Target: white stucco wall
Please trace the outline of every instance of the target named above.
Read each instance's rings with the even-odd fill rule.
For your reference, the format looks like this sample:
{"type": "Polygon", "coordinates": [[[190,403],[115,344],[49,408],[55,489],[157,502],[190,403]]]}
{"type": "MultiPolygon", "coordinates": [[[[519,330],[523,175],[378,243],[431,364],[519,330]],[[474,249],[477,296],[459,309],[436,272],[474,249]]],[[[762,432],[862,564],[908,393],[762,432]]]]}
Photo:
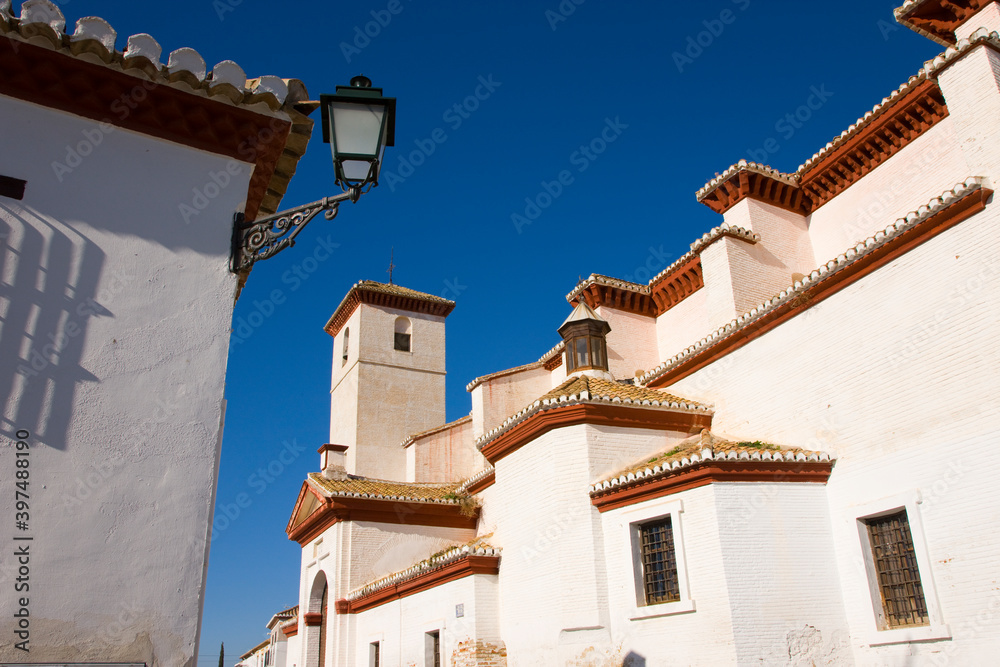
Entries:
{"type": "MultiPolygon", "coordinates": [[[[117,128],[106,131],[93,121],[0,96],[3,123],[0,173],[28,181],[24,200],[0,199],[0,268],[5,296],[0,296],[0,377],[3,439],[0,451],[10,471],[14,465],[13,435],[21,428],[30,432],[30,530],[22,534],[34,535],[30,567],[31,659],[145,662],[151,665],[193,665],[204,579],[224,408],[224,382],[236,281],[227,268],[233,212],[242,209],[250,174],[247,164],[187,224],[178,209],[211,182],[211,173],[226,172],[229,159],[117,128]],[[70,172],[55,173],[52,162],[66,162],[70,149],[82,155],[88,142],[90,150],[70,172]]],[[[14,595],[4,595],[0,604],[0,660],[24,660],[28,655],[14,649],[14,595]]],[[[5,516],[14,517],[13,487],[0,503],[5,516]]],[[[9,545],[14,527],[9,521],[1,531],[9,545]]],[[[10,570],[2,572],[3,587],[12,587],[10,570]]]]}
{"type": "Polygon", "coordinates": [[[898,664],[907,659],[946,660],[939,664],[976,664],[990,661],[1000,648],[1000,621],[994,581],[1000,578],[1000,568],[991,556],[1000,546],[994,527],[1000,520],[993,498],[1000,457],[991,453],[1000,435],[1000,411],[991,399],[1000,387],[997,351],[1000,335],[994,323],[1000,319],[1000,245],[992,232],[1000,217],[993,203],[987,210],[934,238],[769,333],[670,387],[681,395],[717,403],[714,429],[741,437],[828,451],[839,457],[828,487],[833,540],[856,663],[898,664]],[[872,602],[860,554],[857,520],[867,503],[918,493],[924,500],[916,505],[928,548],[930,569],[921,573],[940,599],[944,623],[951,625],[952,639],[884,646],[871,644],[875,635],[872,602]]]}
{"type": "Polygon", "coordinates": [[[588,486],[602,475],[682,440],[685,434],[637,429],[576,425],[549,431],[496,463],[496,482],[484,495],[484,519],[497,527],[492,542],[504,549],[500,580],[500,627],[508,652],[509,666],[555,664],[579,658],[590,646],[599,651],[613,650],[607,599],[607,573],[604,559],[601,519],[587,492],[588,486]]]}
{"type": "Polygon", "coordinates": [[[658,363],[658,355],[655,319],[608,307],[602,306],[597,309],[597,313],[608,321],[611,330],[607,337],[607,346],[609,370],[614,377],[620,379],[629,379],[635,377],[638,370],[644,372],[658,363]]]}
{"type": "Polygon", "coordinates": [[[809,231],[817,264],[825,263],[849,247],[910,212],[972,175],[984,175],[972,172],[956,141],[953,115],[940,122],[832,200],[813,212],[809,219],[809,231]]]}
{"type": "Polygon", "coordinates": [[[486,432],[498,426],[506,419],[552,389],[550,373],[543,368],[533,368],[505,375],[482,382],[471,390],[473,424],[472,433],[474,439],[480,437],[486,432]]]}
{"type": "Polygon", "coordinates": [[[711,323],[708,316],[707,290],[703,287],[655,319],[659,360],[668,359],[711,331],[711,323]]]}

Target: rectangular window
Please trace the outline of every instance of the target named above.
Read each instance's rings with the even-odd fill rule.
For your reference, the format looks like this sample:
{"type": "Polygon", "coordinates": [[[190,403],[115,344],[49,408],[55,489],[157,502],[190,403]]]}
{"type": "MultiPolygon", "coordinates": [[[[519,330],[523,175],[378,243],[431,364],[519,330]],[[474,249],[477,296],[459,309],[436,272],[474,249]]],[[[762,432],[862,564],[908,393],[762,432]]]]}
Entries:
{"type": "Polygon", "coordinates": [[[426,667],[441,667],[441,652],[440,631],[437,630],[425,633],[425,663],[426,667]]]}
{"type": "Polygon", "coordinates": [[[406,333],[394,333],[394,350],[409,352],[410,350],[410,334],[406,333]]]}
{"type": "Polygon", "coordinates": [[[678,601],[681,597],[671,521],[671,516],[662,519],[640,525],[639,530],[645,599],[647,605],[678,601]]]}
{"type": "Polygon", "coordinates": [[[887,628],[893,628],[929,625],[928,612],[906,511],[905,509],[894,513],[864,520],[868,534],[875,577],[882,604],[884,624],[887,628]]]}
{"type": "Polygon", "coordinates": [[[380,667],[380,642],[373,642],[370,644],[369,657],[369,667],[380,667]]]}
{"type": "Polygon", "coordinates": [[[26,184],[25,180],[4,176],[0,176],[0,196],[22,201],[24,195],[26,184]]]}

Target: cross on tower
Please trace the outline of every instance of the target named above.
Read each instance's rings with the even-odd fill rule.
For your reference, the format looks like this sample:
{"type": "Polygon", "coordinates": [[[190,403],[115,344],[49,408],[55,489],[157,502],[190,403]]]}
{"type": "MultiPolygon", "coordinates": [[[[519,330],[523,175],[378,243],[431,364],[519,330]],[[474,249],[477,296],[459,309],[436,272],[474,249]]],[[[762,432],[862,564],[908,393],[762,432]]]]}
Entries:
{"type": "Polygon", "coordinates": [[[391,248],[390,257],[390,263],[389,267],[387,271],[389,274],[389,284],[391,285],[393,284],[392,280],[392,276],[393,270],[395,266],[393,260],[394,248],[391,248]]]}

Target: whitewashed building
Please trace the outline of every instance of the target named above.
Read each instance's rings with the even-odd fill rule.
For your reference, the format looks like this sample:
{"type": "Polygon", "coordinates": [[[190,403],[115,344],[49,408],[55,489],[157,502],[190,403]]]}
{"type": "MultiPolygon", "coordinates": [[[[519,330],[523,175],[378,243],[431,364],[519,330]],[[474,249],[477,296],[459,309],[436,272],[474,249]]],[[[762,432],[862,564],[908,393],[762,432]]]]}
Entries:
{"type": "Polygon", "coordinates": [[[444,328],[453,302],[397,286],[362,281],[353,287],[325,327],[334,339],[331,443],[321,447],[321,470],[305,480],[286,530],[302,547],[297,667],[536,665],[992,665],[1000,649],[1000,513],[995,481],[1000,464],[1000,241],[1000,210],[992,197],[1000,167],[1000,5],[976,0],[912,0],[897,11],[897,20],[948,48],[791,174],[740,161],[697,193],[724,221],[692,244],[690,252],[644,285],[592,274],[567,295],[574,311],[558,330],[564,341],[532,363],[478,378],[470,384],[471,415],[444,424],[444,328]]]}
{"type": "Polygon", "coordinates": [[[0,449],[5,471],[0,535],[8,551],[24,549],[20,557],[0,559],[0,662],[134,664],[176,667],[195,665],[225,406],[224,383],[234,302],[242,279],[228,270],[235,211],[251,218],[275,211],[311,133],[306,91],[299,81],[267,77],[249,80],[237,64],[228,60],[211,67],[190,47],[166,53],[150,34],[120,37],[106,21],[89,16],[68,27],[58,7],[47,0],[25,0],[16,14],[9,0],[0,0],[0,421],[0,449]]]}

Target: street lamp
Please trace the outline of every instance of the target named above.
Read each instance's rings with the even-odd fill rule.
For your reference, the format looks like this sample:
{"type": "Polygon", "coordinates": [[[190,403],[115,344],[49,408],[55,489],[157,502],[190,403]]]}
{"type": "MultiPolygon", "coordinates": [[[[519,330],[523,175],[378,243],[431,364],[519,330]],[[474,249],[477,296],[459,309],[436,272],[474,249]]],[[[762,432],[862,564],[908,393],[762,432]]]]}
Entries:
{"type": "Polygon", "coordinates": [[[344,191],[340,194],[247,223],[242,213],[235,214],[230,269],[233,273],[241,273],[249,269],[255,262],[270,258],[282,250],[293,245],[298,234],[321,210],[327,220],[335,219],[341,202],[350,199],[353,203],[377,184],[385,146],[394,146],[395,98],[382,97],[382,88],[373,88],[368,77],[355,76],[348,86],[337,86],[335,95],[321,95],[323,141],[331,144],[337,185],[344,191]]]}

